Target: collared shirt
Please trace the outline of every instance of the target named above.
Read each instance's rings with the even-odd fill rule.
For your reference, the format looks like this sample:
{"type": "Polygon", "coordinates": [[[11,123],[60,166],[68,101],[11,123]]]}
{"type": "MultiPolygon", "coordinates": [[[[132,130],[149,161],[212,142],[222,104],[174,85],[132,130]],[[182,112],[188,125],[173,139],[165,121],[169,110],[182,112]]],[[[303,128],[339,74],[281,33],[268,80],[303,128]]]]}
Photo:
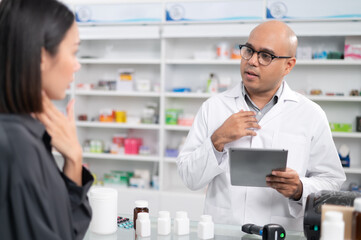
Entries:
{"type": "Polygon", "coordinates": [[[83,168],[82,173],[82,186],[78,186],[63,173],[59,169],[51,152],[51,138],[41,123],[29,115],[7,114],[0,114],[0,223],[0,239],[63,239],[67,240],[82,239],[88,227],[91,217],[91,209],[87,197],[87,192],[92,184],[93,178],[89,172],[83,168]]]}
{"type": "Polygon", "coordinates": [[[252,101],[242,81],[241,86],[242,94],[250,110],[256,112],[256,118],[258,122],[262,119],[265,114],[270,111],[271,108],[276,105],[281,95],[283,90],[284,84],[283,82],[275,94],[267,104],[261,109],[258,108],[256,104],[252,101]]]}

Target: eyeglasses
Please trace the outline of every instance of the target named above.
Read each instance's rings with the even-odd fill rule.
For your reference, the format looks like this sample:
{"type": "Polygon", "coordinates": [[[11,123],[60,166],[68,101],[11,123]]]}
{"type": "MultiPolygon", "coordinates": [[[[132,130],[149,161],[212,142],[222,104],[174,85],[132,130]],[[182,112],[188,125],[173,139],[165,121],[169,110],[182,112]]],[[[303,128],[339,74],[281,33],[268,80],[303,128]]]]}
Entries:
{"type": "Polygon", "coordinates": [[[265,66],[269,65],[272,61],[272,60],[276,58],[280,59],[285,58],[291,58],[291,56],[276,56],[270,53],[262,51],[256,51],[250,47],[246,45],[239,45],[239,47],[241,51],[241,57],[246,60],[247,60],[251,59],[254,53],[257,53],[258,55],[258,61],[261,65],[265,66]]]}

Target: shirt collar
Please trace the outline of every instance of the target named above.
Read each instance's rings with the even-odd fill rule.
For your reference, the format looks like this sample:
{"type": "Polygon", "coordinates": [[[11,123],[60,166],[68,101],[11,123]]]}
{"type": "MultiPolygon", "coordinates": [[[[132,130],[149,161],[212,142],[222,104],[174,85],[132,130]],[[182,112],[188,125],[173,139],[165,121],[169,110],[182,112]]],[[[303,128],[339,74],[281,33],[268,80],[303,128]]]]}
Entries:
{"type": "MultiPolygon", "coordinates": [[[[283,91],[284,86],[284,82],[282,81],[281,85],[278,89],[277,91],[272,98],[273,100],[276,96],[278,101],[278,99],[279,99],[283,91]]],[[[246,95],[249,99],[251,99],[242,81],[241,84],[241,90],[243,98],[245,99],[246,95]]]]}
{"type": "MultiPolygon", "coordinates": [[[[291,90],[286,81],[283,80],[283,85],[284,85],[283,89],[282,94],[279,99],[279,101],[282,100],[284,101],[289,100],[297,102],[299,101],[299,97],[295,92],[291,90]]],[[[242,88],[243,82],[241,82],[231,89],[227,91],[226,91],[224,95],[227,97],[236,98],[242,96],[242,88]]]]}

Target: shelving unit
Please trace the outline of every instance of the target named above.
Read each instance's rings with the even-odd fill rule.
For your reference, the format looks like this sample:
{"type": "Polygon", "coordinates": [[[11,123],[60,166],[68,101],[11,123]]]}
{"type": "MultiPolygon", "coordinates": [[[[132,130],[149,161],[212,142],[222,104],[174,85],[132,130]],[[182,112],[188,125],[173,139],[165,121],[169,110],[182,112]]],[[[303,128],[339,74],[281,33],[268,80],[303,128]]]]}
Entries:
{"type": "Polygon", "coordinates": [[[157,156],[152,156],[132,155],[127,155],[115,154],[95,153],[84,153],[83,156],[83,158],[95,159],[100,159],[119,160],[127,160],[134,161],[153,162],[157,162],[159,161],[159,157],[157,156]]]}
{"type": "Polygon", "coordinates": [[[97,122],[81,121],[77,121],[76,124],[77,127],[99,128],[111,128],[118,129],[116,128],[125,129],[146,129],[159,130],[160,128],[161,127],[157,124],[140,124],[120,123],[109,123],[97,122]]]}

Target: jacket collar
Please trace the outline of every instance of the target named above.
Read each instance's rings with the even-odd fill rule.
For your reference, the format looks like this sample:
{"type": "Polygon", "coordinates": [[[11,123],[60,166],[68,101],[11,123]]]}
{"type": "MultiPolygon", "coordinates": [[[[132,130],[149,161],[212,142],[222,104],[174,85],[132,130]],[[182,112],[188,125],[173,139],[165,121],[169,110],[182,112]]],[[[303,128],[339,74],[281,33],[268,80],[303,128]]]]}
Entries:
{"type": "Polygon", "coordinates": [[[22,125],[33,135],[37,138],[38,138],[42,139],[46,130],[45,129],[44,125],[39,121],[35,119],[29,115],[25,114],[0,114],[0,122],[7,121],[14,122],[18,123],[22,125]]]}
{"type": "MultiPolygon", "coordinates": [[[[298,102],[299,100],[299,98],[296,93],[292,90],[291,90],[286,81],[283,81],[284,87],[283,91],[279,100],[279,101],[283,100],[284,101],[293,101],[298,102]]],[[[242,92],[241,87],[242,87],[242,83],[238,83],[236,86],[229,90],[224,93],[224,96],[232,98],[237,98],[242,96],[242,92]]]]}

